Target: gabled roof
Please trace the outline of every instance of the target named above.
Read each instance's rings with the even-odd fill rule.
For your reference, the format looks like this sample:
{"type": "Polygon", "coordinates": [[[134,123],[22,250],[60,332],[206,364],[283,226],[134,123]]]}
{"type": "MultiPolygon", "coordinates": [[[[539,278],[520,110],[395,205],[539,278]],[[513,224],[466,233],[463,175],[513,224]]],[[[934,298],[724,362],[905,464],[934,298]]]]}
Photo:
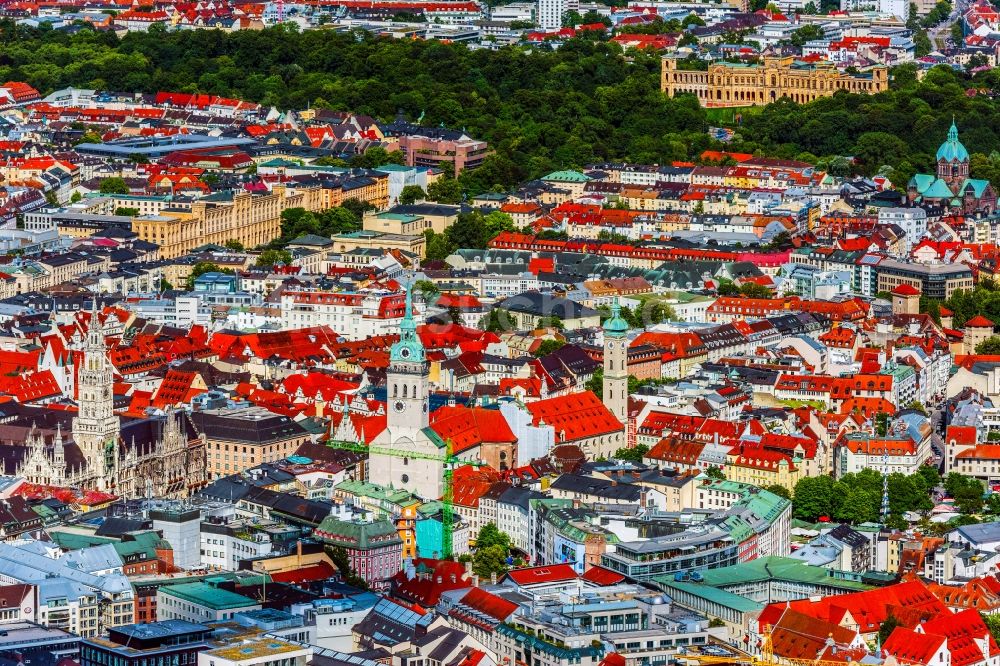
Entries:
{"type": "Polygon", "coordinates": [[[927,587],[922,581],[912,580],[872,590],[836,596],[823,597],[817,600],[807,599],[770,605],[781,607],[786,605],[801,613],[839,625],[848,614],[858,625],[860,633],[867,634],[877,632],[890,613],[899,617],[904,614],[922,614],[927,617],[934,617],[947,610],[945,606],[927,587]]]}
{"type": "Polygon", "coordinates": [[[554,427],[557,443],[579,441],[623,430],[623,425],[591,391],[585,391],[532,402],[526,406],[532,416],[532,425],[538,426],[543,423],[554,427]]]}
{"type": "Polygon", "coordinates": [[[896,627],[883,646],[885,652],[894,656],[900,663],[925,665],[929,664],[946,639],[942,636],[924,634],[905,627],[896,627]]]}
{"type": "Polygon", "coordinates": [[[486,443],[515,443],[517,439],[499,410],[457,405],[441,407],[432,413],[430,428],[443,440],[451,440],[454,453],[459,453],[486,443]]]}
{"type": "Polygon", "coordinates": [[[585,581],[598,586],[606,586],[615,585],[626,580],[626,576],[599,566],[592,566],[584,572],[580,578],[585,581]]]}
{"type": "MultiPolygon", "coordinates": [[[[473,587],[460,600],[460,604],[486,615],[500,622],[504,621],[518,609],[517,604],[490,593],[478,587],[473,587]]],[[[450,614],[456,613],[454,608],[450,614]]]]}
{"type": "Polygon", "coordinates": [[[995,326],[994,322],[981,315],[977,315],[971,319],[970,319],[965,322],[965,328],[988,328],[993,329],[995,326]]]}
{"type": "Polygon", "coordinates": [[[988,629],[979,612],[973,609],[968,609],[952,614],[945,612],[939,614],[936,618],[921,625],[919,629],[928,634],[943,636],[947,639],[948,648],[951,654],[951,666],[968,666],[982,662],[989,658],[993,658],[1000,654],[1000,650],[988,629]],[[978,644],[980,640],[985,640],[988,654],[984,655],[978,644]]]}

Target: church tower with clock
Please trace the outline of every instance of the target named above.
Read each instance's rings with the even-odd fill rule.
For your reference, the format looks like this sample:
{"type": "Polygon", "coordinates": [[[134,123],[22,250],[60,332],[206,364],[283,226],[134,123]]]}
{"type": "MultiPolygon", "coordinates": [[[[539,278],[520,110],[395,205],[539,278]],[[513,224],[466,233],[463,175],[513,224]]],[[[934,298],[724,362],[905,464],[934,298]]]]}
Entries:
{"type": "Polygon", "coordinates": [[[391,346],[390,361],[387,373],[387,393],[388,427],[416,431],[427,427],[429,422],[428,387],[429,368],[426,358],[424,348],[416,332],[416,324],[412,314],[412,290],[407,287],[404,319],[400,324],[400,340],[391,346]]]}
{"type": "Polygon", "coordinates": [[[429,367],[423,345],[416,331],[417,325],[413,315],[412,291],[407,287],[404,317],[400,324],[400,339],[391,347],[389,365],[386,376],[386,427],[370,444],[368,481],[382,486],[403,489],[429,500],[439,499],[444,491],[442,458],[446,455],[446,446],[429,426],[429,367]]]}

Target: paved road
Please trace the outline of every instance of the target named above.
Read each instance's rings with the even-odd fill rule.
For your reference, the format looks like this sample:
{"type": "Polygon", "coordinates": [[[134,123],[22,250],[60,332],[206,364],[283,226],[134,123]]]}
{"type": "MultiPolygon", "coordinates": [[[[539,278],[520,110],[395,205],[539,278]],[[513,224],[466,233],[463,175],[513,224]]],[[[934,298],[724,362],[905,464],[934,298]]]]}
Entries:
{"type": "Polygon", "coordinates": [[[927,31],[928,36],[935,50],[943,51],[952,46],[950,39],[952,25],[959,20],[965,9],[965,4],[960,0],[956,0],[953,6],[953,10],[946,20],[934,26],[927,31]]]}

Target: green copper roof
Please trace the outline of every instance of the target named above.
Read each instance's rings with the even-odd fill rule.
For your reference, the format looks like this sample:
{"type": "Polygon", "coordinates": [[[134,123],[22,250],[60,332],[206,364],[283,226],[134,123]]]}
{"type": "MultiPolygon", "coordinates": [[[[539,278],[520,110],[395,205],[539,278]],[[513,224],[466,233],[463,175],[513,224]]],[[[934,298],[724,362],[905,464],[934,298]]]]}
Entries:
{"type": "MultiPolygon", "coordinates": [[[[867,590],[871,587],[862,583],[836,576],[838,572],[822,567],[810,565],[797,559],[778,556],[768,556],[731,566],[701,571],[704,580],[699,584],[706,587],[721,588],[768,580],[780,580],[794,583],[818,585],[841,588],[851,591],[867,590]]],[[[661,580],[672,580],[672,577],[665,577],[661,580]]]]}
{"type": "Polygon", "coordinates": [[[251,607],[259,603],[248,597],[201,582],[168,585],[159,588],[161,592],[194,604],[217,610],[251,607]]]}
{"type": "Polygon", "coordinates": [[[764,605],[745,597],[720,589],[697,583],[680,582],[674,581],[672,576],[668,577],[654,577],[654,584],[669,594],[675,591],[683,592],[711,603],[742,613],[748,613],[762,610],[764,605]]]}
{"type": "Polygon", "coordinates": [[[954,197],[954,193],[950,189],[943,179],[937,179],[929,188],[922,193],[924,198],[937,199],[950,199],[954,197]]]}
{"type": "Polygon", "coordinates": [[[542,178],[543,181],[566,182],[576,182],[574,183],[585,182],[591,180],[590,178],[581,172],[568,170],[554,172],[542,178]]]}
{"type": "Polygon", "coordinates": [[[959,189],[959,192],[964,194],[967,188],[971,188],[975,197],[978,198],[982,197],[985,190],[989,185],[989,181],[980,179],[967,179],[959,189]]]}
{"type": "MultiPolygon", "coordinates": [[[[909,185],[914,188],[917,192],[921,194],[935,182],[936,176],[929,174],[915,174],[910,180],[909,185]]],[[[812,248],[803,248],[805,254],[808,254],[812,248]]],[[[794,253],[799,250],[793,250],[794,253]]]]}
{"type": "Polygon", "coordinates": [[[349,549],[364,550],[383,547],[401,542],[394,524],[385,518],[381,518],[372,522],[364,523],[343,521],[328,515],[314,532],[322,541],[349,549]]]}
{"type": "Polygon", "coordinates": [[[963,162],[969,160],[969,155],[963,144],[959,141],[957,127],[953,121],[948,133],[948,138],[939,148],[937,152],[936,159],[938,161],[944,160],[948,162],[958,161],[963,162]]]}
{"type": "Polygon", "coordinates": [[[626,320],[621,317],[621,310],[617,296],[613,301],[611,309],[612,313],[612,317],[605,322],[603,326],[605,334],[611,335],[617,337],[623,336],[629,330],[629,326],[626,320]]]}
{"type": "Polygon", "coordinates": [[[400,324],[401,339],[392,345],[390,355],[390,362],[400,362],[421,363],[425,361],[425,350],[416,332],[416,324],[412,312],[412,286],[407,286],[405,291],[406,295],[406,301],[404,317],[400,324]]]}

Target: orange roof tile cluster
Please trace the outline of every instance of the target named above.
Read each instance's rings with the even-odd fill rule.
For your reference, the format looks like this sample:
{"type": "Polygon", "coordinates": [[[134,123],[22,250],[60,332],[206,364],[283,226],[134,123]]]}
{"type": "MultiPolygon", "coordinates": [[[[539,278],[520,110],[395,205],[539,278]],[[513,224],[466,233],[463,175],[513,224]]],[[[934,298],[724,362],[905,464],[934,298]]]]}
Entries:
{"type": "Polygon", "coordinates": [[[938,635],[946,638],[948,649],[951,654],[951,666],[969,666],[983,662],[987,659],[994,660],[1000,653],[1000,649],[991,634],[979,612],[973,608],[954,613],[940,613],[932,620],[923,623],[921,627],[924,632],[931,635],[938,635]],[[981,640],[986,646],[986,656],[978,644],[981,640]]]}
{"type": "Polygon", "coordinates": [[[948,612],[945,606],[920,580],[911,580],[872,590],[814,599],[805,599],[768,605],[757,619],[761,628],[774,623],[786,607],[809,616],[840,625],[848,614],[858,624],[860,634],[876,633],[891,613],[899,619],[909,611],[910,617],[919,616],[930,618],[948,612]]]}
{"type": "Polygon", "coordinates": [[[500,410],[459,406],[442,406],[431,414],[430,428],[443,440],[451,441],[454,453],[459,453],[479,446],[485,443],[503,443],[512,444],[518,441],[500,410]]]}
{"type": "Polygon", "coordinates": [[[46,399],[56,398],[62,396],[62,391],[51,371],[47,370],[28,374],[4,375],[0,377],[0,394],[11,396],[19,403],[28,403],[46,399]]]}
{"type": "Polygon", "coordinates": [[[476,468],[468,465],[453,470],[453,500],[456,505],[477,508],[479,500],[490,488],[493,484],[500,480],[499,474],[491,468],[487,467],[476,468]]]}
{"type": "Polygon", "coordinates": [[[704,442],[699,442],[672,437],[666,437],[654,445],[643,458],[648,458],[671,465],[686,465],[691,466],[696,465],[706,445],[704,442]]]}
{"type": "Polygon", "coordinates": [[[557,443],[578,441],[609,434],[623,430],[623,425],[590,390],[537,401],[528,404],[527,408],[532,416],[532,423],[536,426],[543,423],[554,427],[557,443]]]}
{"type": "Polygon", "coordinates": [[[167,372],[156,392],[151,404],[156,407],[162,409],[167,407],[184,405],[189,404],[194,397],[205,392],[205,388],[195,386],[196,381],[200,379],[198,373],[191,371],[182,371],[172,367],[167,372]]]}
{"type": "Polygon", "coordinates": [[[939,635],[920,633],[906,627],[896,627],[890,635],[883,646],[884,652],[895,657],[901,663],[906,664],[925,665],[931,663],[933,659],[944,646],[947,638],[939,635]]]}

